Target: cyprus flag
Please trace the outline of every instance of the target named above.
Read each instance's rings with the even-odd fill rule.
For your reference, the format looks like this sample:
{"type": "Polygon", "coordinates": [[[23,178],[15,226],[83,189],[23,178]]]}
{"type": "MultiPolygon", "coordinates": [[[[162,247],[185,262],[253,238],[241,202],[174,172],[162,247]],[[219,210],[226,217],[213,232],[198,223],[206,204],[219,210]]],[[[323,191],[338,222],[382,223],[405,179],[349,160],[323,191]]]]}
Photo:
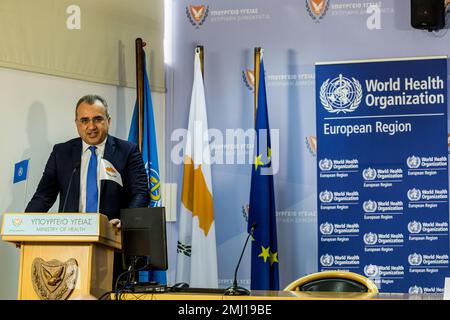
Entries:
{"type": "Polygon", "coordinates": [[[177,247],[177,261],[176,282],[187,282],[191,287],[204,288],[218,288],[218,283],[215,228],[213,206],[213,197],[211,177],[209,140],[207,133],[208,128],[203,81],[200,64],[200,51],[196,48],[194,64],[194,77],[189,116],[188,133],[184,153],[184,167],[179,227],[179,237],[177,247]]]}

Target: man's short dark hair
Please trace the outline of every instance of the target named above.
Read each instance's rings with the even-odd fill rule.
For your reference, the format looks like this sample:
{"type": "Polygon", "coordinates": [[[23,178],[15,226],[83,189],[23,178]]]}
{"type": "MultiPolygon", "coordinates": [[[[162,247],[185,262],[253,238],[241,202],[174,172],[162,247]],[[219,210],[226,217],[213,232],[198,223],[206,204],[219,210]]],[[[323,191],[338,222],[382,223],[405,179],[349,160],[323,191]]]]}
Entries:
{"type": "Polygon", "coordinates": [[[89,94],[84,96],[79,99],[76,105],[75,115],[77,116],[77,110],[80,104],[85,103],[92,105],[96,103],[98,100],[105,108],[105,112],[106,116],[108,119],[110,118],[108,110],[108,106],[106,100],[102,97],[98,95],[93,94],[89,94]]]}

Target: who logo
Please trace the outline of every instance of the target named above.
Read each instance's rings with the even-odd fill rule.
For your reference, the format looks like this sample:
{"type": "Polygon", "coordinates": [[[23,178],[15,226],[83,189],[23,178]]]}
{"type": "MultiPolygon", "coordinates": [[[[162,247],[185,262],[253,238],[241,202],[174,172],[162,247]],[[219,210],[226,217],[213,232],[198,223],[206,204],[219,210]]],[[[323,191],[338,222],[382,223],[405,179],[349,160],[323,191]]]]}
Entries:
{"type": "Polygon", "coordinates": [[[328,112],[337,114],[341,113],[349,113],[355,111],[360,105],[362,98],[362,88],[360,82],[356,79],[352,77],[351,79],[345,77],[340,73],[339,76],[333,79],[328,79],[322,83],[320,90],[320,100],[323,106],[328,112]]]}
{"type": "Polygon", "coordinates": [[[320,201],[324,203],[328,203],[332,202],[333,198],[333,193],[327,190],[326,190],[319,193],[319,197],[320,201]]]}
{"type": "Polygon", "coordinates": [[[421,254],[413,253],[408,256],[408,260],[409,264],[413,266],[417,266],[422,264],[423,259],[421,254]]]}
{"type": "Polygon", "coordinates": [[[373,277],[377,277],[379,274],[379,270],[378,266],[371,264],[370,265],[366,265],[364,268],[364,274],[368,277],[372,278],[373,277]]]}
{"type": "Polygon", "coordinates": [[[418,201],[420,200],[422,195],[420,190],[418,189],[414,188],[409,190],[408,189],[407,196],[410,201],[418,201]]]}
{"type": "Polygon", "coordinates": [[[367,167],[369,168],[364,169],[362,173],[364,180],[371,181],[375,180],[377,176],[377,170],[370,167],[367,167]]]}
{"type": "Polygon", "coordinates": [[[198,29],[205,21],[209,13],[209,6],[201,5],[190,5],[186,7],[186,14],[188,19],[192,25],[198,29]]]}
{"type": "Polygon", "coordinates": [[[365,234],[364,233],[363,240],[366,245],[375,245],[377,243],[378,239],[378,238],[377,234],[370,232],[365,234]]]}
{"type": "Polygon", "coordinates": [[[420,222],[416,221],[412,221],[408,223],[408,231],[413,234],[417,234],[421,232],[422,228],[422,224],[420,222]]]}
{"type": "Polygon", "coordinates": [[[321,265],[325,267],[329,267],[333,265],[334,263],[334,257],[331,255],[327,254],[320,256],[320,261],[321,265]]]}
{"type": "Polygon", "coordinates": [[[326,222],[324,223],[322,223],[319,228],[321,233],[325,235],[331,235],[333,233],[334,229],[334,228],[333,224],[326,222]]]}
{"type": "Polygon", "coordinates": [[[321,159],[319,162],[319,168],[323,171],[330,171],[333,167],[333,161],[329,159],[325,158],[326,159],[321,159]]]}
{"type": "Polygon", "coordinates": [[[363,202],[363,208],[364,212],[369,213],[374,213],[377,209],[377,203],[374,201],[370,200],[363,202]]]}
{"type": "Polygon", "coordinates": [[[408,289],[408,293],[411,294],[423,294],[423,288],[416,285],[413,286],[408,289]]]}
{"type": "Polygon", "coordinates": [[[408,157],[406,163],[407,161],[407,164],[408,168],[412,169],[416,169],[420,167],[421,163],[421,159],[418,157],[413,155],[413,156],[408,157]]]}

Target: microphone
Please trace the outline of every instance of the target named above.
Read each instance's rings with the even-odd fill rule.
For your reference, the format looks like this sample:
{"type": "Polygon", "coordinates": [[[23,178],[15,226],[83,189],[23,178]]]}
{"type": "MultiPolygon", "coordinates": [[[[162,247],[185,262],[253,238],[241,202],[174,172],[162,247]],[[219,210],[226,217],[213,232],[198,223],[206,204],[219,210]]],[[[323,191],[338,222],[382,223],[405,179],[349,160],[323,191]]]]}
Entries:
{"type": "Polygon", "coordinates": [[[64,202],[62,209],[62,212],[65,212],[65,208],[67,203],[69,193],[70,193],[71,186],[73,177],[75,173],[79,168],[80,167],[80,163],[77,163],[74,168],[71,174],[69,182],[67,191],[64,202]]]}
{"type": "Polygon", "coordinates": [[[231,287],[227,288],[225,292],[224,291],[224,295],[250,295],[250,291],[243,287],[238,286],[237,283],[237,274],[239,266],[240,266],[241,260],[245,251],[250,236],[253,236],[254,231],[256,227],[256,223],[254,221],[250,227],[250,231],[247,237],[242,251],[238,262],[235,270],[233,284],[231,287]]]}

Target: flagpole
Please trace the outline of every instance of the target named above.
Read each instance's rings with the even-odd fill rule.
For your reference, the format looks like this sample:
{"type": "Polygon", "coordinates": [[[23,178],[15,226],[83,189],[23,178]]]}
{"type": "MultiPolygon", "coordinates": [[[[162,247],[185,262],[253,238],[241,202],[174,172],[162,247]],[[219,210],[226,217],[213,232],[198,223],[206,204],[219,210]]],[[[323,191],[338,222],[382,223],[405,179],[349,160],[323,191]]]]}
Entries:
{"type": "Polygon", "coordinates": [[[139,148],[142,153],[143,137],[143,119],[144,97],[144,93],[143,86],[144,82],[143,65],[143,53],[142,55],[143,48],[146,44],[142,40],[140,37],[135,40],[136,62],[136,88],[137,94],[138,116],[138,142],[139,148]]]}
{"type": "Polygon", "coordinates": [[[261,54],[262,50],[261,47],[255,47],[254,52],[254,120],[256,124],[256,113],[258,101],[259,82],[260,72],[260,62],[261,54]]]}
{"type": "Polygon", "coordinates": [[[200,56],[200,64],[201,70],[203,81],[204,83],[204,46],[200,45],[197,45],[196,50],[197,51],[198,49],[200,56]]]}

